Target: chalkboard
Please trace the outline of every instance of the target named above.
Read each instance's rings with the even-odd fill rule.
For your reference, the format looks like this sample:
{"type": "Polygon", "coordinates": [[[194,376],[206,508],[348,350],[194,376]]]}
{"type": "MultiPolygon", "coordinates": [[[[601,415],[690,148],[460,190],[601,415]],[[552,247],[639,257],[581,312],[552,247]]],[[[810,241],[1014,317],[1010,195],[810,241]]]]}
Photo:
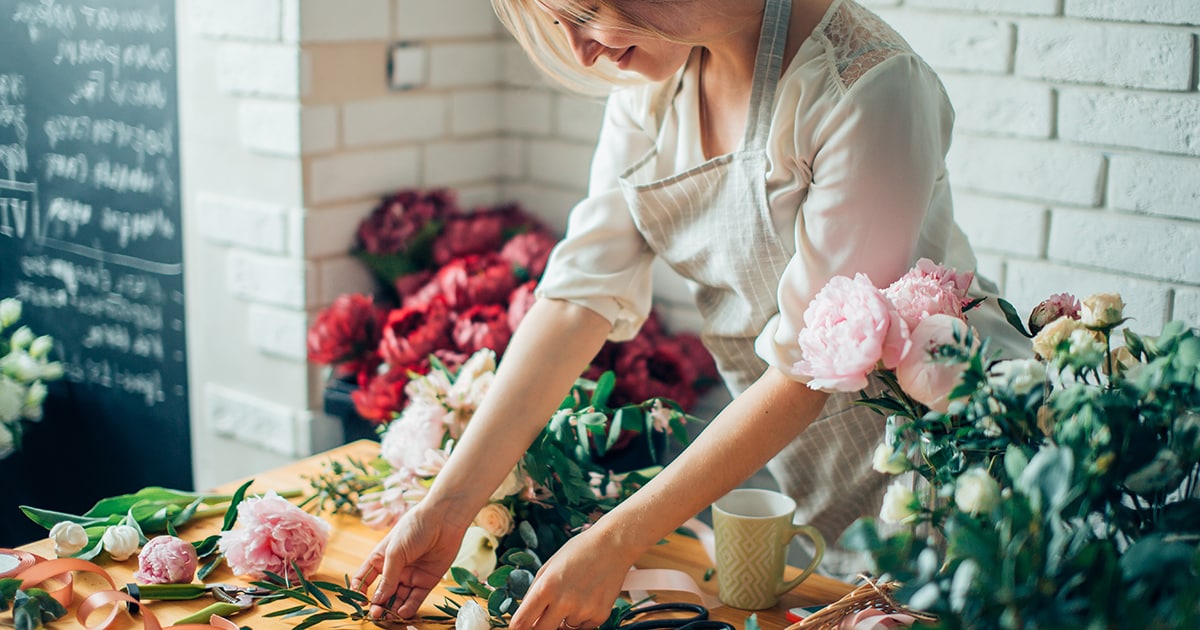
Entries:
{"type": "Polygon", "coordinates": [[[24,324],[57,340],[51,357],[64,363],[65,379],[51,384],[43,421],[28,428],[24,450],[0,463],[0,547],[18,544],[45,531],[30,528],[15,506],[24,502],[51,509],[82,511],[96,499],[154,484],[187,489],[192,485],[185,342],[174,7],[173,0],[0,0],[0,296],[17,296],[24,304],[24,324]]]}

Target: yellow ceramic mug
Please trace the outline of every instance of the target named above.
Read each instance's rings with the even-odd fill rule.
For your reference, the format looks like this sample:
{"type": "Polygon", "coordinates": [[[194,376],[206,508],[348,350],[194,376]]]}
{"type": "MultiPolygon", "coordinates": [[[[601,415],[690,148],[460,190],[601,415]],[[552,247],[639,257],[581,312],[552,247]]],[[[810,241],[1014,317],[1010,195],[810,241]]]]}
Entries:
{"type": "Polygon", "coordinates": [[[728,606],[748,610],[759,610],[775,606],[781,595],[795,587],[813,572],[823,557],[825,542],[820,532],[811,526],[793,524],[796,501],[781,493],[760,489],[736,489],[715,502],[712,508],[715,539],[719,599],[728,606]],[[783,580],[788,544],[799,533],[813,540],[815,551],[812,563],[797,577],[788,581],[783,580]]]}

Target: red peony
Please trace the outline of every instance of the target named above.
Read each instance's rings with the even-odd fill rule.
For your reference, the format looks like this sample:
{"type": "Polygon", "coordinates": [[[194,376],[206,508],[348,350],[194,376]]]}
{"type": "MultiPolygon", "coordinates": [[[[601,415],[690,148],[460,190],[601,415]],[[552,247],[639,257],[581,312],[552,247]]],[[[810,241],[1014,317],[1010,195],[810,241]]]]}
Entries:
{"type": "Polygon", "coordinates": [[[697,376],[696,368],[676,343],[663,339],[654,344],[640,337],[623,344],[618,348],[614,370],[617,376],[617,382],[614,391],[614,405],[640,402],[655,397],[663,397],[673,400],[685,409],[690,409],[695,402],[693,386],[697,376]]]}
{"type": "MultiPolygon", "coordinates": [[[[518,281],[509,264],[496,254],[473,255],[456,259],[440,269],[431,284],[436,285],[437,292],[444,298],[451,309],[460,311],[468,307],[479,304],[507,304],[509,295],[516,286],[518,281]]],[[[418,294],[424,294],[424,289],[418,294]]]]}
{"type": "Polygon", "coordinates": [[[379,345],[379,352],[387,363],[395,367],[423,362],[429,354],[447,344],[451,315],[445,301],[437,296],[424,305],[403,307],[390,312],[383,328],[382,339],[379,345]]]}
{"type": "Polygon", "coordinates": [[[470,307],[455,317],[453,337],[456,348],[468,356],[483,348],[489,348],[499,355],[506,349],[512,333],[508,323],[508,315],[505,307],[497,304],[479,304],[470,307]]]}
{"type": "Polygon", "coordinates": [[[510,293],[507,312],[509,328],[515,332],[520,323],[536,301],[535,291],[537,280],[531,280],[518,286],[510,293]]]}
{"type": "Polygon", "coordinates": [[[426,192],[406,190],[384,199],[358,227],[356,236],[358,249],[373,254],[396,254],[408,251],[418,236],[429,232],[432,223],[441,220],[455,211],[455,196],[450,190],[440,189],[426,192]]]}
{"type": "Polygon", "coordinates": [[[330,306],[320,312],[307,334],[307,350],[309,360],[315,363],[333,365],[337,375],[342,376],[356,372],[369,362],[379,342],[381,313],[369,296],[358,294],[347,294],[338,297],[330,306]]]}
{"type": "Polygon", "coordinates": [[[401,303],[405,302],[409,296],[414,294],[427,285],[434,275],[434,271],[430,270],[424,270],[397,276],[393,282],[393,287],[400,299],[401,303]]]}
{"type": "Polygon", "coordinates": [[[479,211],[473,214],[466,214],[452,217],[446,222],[440,236],[434,241],[432,250],[434,262],[439,266],[466,255],[479,254],[498,251],[504,245],[504,233],[506,218],[502,212],[494,211],[479,211]]]}
{"type": "Polygon", "coordinates": [[[551,252],[556,243],[556,239],[542,230],[535,230],[512,237],[504,246],[499,255],[511,264],[519,276],[534,279],[540,279],[544,271],[551,252]]]}
{"type": "Polygon", "coordinates": [[[359,373],[359,388],[351,393],[352,401],[358,414],[365,419],[381,424],[389,422],[403,409],[406,403],[405,387],[409,380],[410,368],[400,367],[393,367],[384,372],[369,377],[366,373],[359,373]]]}

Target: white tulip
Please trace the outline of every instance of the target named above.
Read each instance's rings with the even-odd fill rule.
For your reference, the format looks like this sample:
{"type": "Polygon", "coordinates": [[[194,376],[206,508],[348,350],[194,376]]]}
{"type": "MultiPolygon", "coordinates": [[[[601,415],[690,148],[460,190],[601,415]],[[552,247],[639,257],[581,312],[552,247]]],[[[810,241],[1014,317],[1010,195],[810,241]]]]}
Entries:
{"type": "Polygon", "coordinates": [[[0,422],[14,422],[21,417],[26,397],[26,387],[21,383],[5,375],[0,372],[0,422]]]}
{"type": "Polygon", "coordinates": [[[1000,495],[999,485],[986,470],[979,468],[971,468],[956,479],[954,497],[956,504],[960,510],[973,514],[978,514],[982,512],[989,512],[999,503],[1000,495]]]}
{"type": "Polygon", "coordinates": [[[14,451],[15,441],[14,435],[5,422],[0,421],[0,459],[5,458],[14,451]]]}
{"type": "Polygon", "coordinates": [[[474,600],[468,600],[459,608],[455,622],[455,630],[488,630],[491,628],[486,611],[474,600]]]}
{"type": "Polygon", "coordinates": [[[11,344],[12,350],[22,350],[32,343],[35,338],[34,332],[27,326],[22,326],[15,331],[11,338],[11,344]]]}
{"type": "Polygon", "coordinates": [[[24,351],[14,350],[0,360],[0,371],[22,382],[27,383],[39,379],[42,374],[42,365],[24,351]]]}
{"type": "Polygon", "coordinates": [[[888,488],[883,499],[880,516],[883,521],[890,523],[909,523],[916,519],[919,513],[916,508],[917,500],[913,491],[902,482],[894,482],[888,488]]]}
{"type": "Polygon", "coordinates": [[[45,380],[59,380],[64,374],[64,365],[60,362],[50,362],[42,365],[41,374],[41,378],[45,380]]]}
{"type": "Polygon", "coordinates": [[[6,328],[20,319],[22,308],[22,303],[13,297],[0,300],[0,329],[6,328]]]}
{"type": "Polygon", "coordinates": [[[35,381],[28,386],[25,397],[22,409],[22,415],[26,420],[37,421],[42,418],[42,407],[48,392],[46,385],[40,381],[35,381]]]}
{"type": "Polygon", "coordinates": [[[53,338],[48,335],[43,335],[35,338],[31,343],[28,352],[30,356],[36,359],[40,359],[46,356],[53,347],[53,338]]]}
{"type": "Polygon", "coordinates": [[[88,535],[80,524],[68,521],[62,521],[54,525],[49,533],[49,537],[54,543],[55,552],[58,557],[72,556],[82,550],[88,544],[88,535]]]}
{"type": "Polygon", "coordinates": [[[107,528],[102,537],[102,546],[112,559],[119,562],[127,559],[138,551],[140,541],[138,533],[133,527],[126,525],[118,525],[107,528]]]}

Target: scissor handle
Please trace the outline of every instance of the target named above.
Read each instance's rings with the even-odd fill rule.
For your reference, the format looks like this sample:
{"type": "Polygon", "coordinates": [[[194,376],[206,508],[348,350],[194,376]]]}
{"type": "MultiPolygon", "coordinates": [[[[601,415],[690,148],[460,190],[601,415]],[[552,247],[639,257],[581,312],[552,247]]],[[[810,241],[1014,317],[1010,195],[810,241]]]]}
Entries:
{"type": "Polygon", "coordinates": [[[708,623],[709,610],[702,605],[683,602],[672,602],[630,609],[617,618],[617,626],[623,630],[655,630],[688,628],[690,630],[722,630],[718,628],[711,628],[698,625],[708,623]],[[692,612],[695,616],[683,618],[662,618],[626,623],[639,616],[656,612],[692,612]]]}

